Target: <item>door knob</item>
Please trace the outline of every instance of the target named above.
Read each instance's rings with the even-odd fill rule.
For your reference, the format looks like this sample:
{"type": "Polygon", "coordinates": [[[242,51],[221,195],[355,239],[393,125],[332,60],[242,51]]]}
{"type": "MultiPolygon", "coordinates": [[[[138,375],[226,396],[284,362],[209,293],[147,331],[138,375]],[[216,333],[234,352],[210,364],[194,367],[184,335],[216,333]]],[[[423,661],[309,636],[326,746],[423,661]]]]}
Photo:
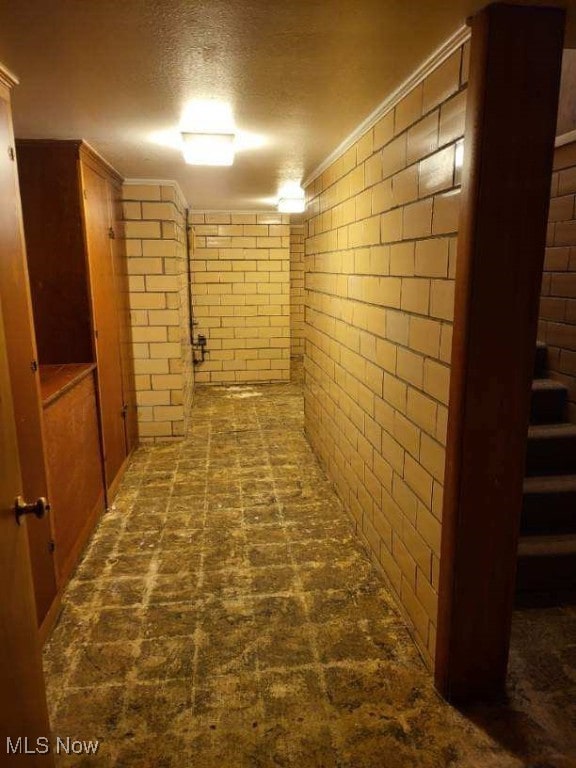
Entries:
{"type": "Polygon", "coordinates": [[[18,496],[15,501],[15,505],[14,509],[17,522],[21,525],[21,519],[24,515],[33,514],[39,519],[43,518],[50,510],[50,505],[45,497],[39,497],[35,503],[27,504],[21,496],[18,496]]]}

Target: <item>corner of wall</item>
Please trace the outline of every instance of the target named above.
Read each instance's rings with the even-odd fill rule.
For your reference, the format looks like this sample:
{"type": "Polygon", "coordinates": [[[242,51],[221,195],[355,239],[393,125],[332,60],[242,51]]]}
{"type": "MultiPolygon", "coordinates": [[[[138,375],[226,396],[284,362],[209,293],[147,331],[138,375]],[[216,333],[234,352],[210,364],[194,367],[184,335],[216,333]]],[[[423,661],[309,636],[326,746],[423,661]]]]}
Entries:
{"type": "Polygon", "coordinates": [[[139,433],[142,441],[158,441],[182,438],[186,432],[193,387],[193,371],[189,333],[186,227],[186,203],[178,187],[169,183],[147,181],[142,183],[127,182],[123,188],[123,210],[128,266],[139,433]]]}

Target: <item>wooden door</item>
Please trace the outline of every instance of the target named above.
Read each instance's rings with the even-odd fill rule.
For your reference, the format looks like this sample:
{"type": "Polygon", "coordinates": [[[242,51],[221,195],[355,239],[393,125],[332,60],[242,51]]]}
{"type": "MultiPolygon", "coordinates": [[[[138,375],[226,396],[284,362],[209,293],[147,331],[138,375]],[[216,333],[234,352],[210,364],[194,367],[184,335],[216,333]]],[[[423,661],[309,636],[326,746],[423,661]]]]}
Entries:
{"type": "Polygon", "coordinates": [[[31,569],[27,538],[27,527],[34,528],[40,523],[34,519],[18,525],[13,511],[15,498],[22,493],[23,486],[20,473],[14,416],[7,359],[2,312],[0,307],[0,572],[0,587],[2,591],[0,602],[0,752],[2,765],[50,768],[54,764],[50,754],[22,754],[24,743],[31,749],[44,749],[47,742],[37,741],[50,737],[46,699],[39,645],[31,569]],[[8,753],[8,737],[16,750],[16,754],[8,753]]]}
{"type": "Polygon", "coordinates": [[[135,385],[132,361],[132,342],[127,261],[125,242],[119,230],[119,223],[122,219],[121,203],[118,185],[108,184],[110,218],[113,223],[115,237],[111,241],[117,305],[117,315],[118,319],[124,407],[126,448],[128,454],[135,448],[137,441],[137,417],[135,401],[135,385]]]}
{"type": "Polygon", "coordinates": [[[85,201],[85,221],[96,347],[96,351],[106,483],[108,490],[114,490],[114,483],[127,456],[123,409],[124,405],[118,324],[115,296],[115,280],[111,246],[108,183],[107,179],[83,161],[82,166],[82,179],[85,201]]]}
{"type": "MultiPolygon", "coordinates": [[[[49,496],[43,442],[42,416],[36,345],[34,337],[30,295],[23,234],[9,94],[0,77],[0,198],[3,202],[0,206],[0,300],[3,306],[7,353],[12,389],[24,493],[28,499],[49,496]]],[[[52,536],[51,521],[48,517],[29,526],[29,541],[37,608],[38,623],[42,624],[53,604],[57,589],[57,577],[52,549],[52,536]]]]}

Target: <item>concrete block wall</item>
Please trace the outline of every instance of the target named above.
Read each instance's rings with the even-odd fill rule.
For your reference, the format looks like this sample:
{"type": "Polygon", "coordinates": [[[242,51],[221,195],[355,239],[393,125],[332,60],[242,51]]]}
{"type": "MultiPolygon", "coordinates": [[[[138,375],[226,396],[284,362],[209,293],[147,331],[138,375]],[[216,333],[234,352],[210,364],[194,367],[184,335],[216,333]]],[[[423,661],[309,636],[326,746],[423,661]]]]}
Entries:
{"type": "Polygon", "coordinates": [[[556,148],[552,181],[548,233],[541,294],[538,339],[548,344],[549,376],[563,382],[569,389],[569,419],[576,424],[576,142],[556,148]]]}
{"type": "Polygon", "coordinates": [[[193,312],[197,322],[196,331],[207,336],[207,360],[196,368],[195,377],[196,383],[217,384],[286,381],[290,378],[290,228],[288,215],[275,213],[195,212],[189,216],[194,232],[194,245],[192,257],[193,312]]]}
{"type": "Polygon", "coordinates": [[[305,227],[302,216],[292,214],[290,226],[290,307],[291,329],[291,359],[298,361],[303,358],[304,350],[304,250],[305,227]]]}
{"type": "Polygon", "coordinates": [[[328,471],[360,534],[383,570],[421,650],[431,665],[435,654],[441,526],[459,204],[460,161],[464,129],[469,43],[456,50],[307,187],[307,227],[305,269],[305,424],[308,438],[328,471]]]}
{"type": "Polygon", "coordinates": [[[185,434],[193,387],[193,370],[188,328],[186,221],[185,214],[187,205],[178,187],[171,183],[142,182],[126,182],[123,188],[123,209],[127,253],[139,432],[141,441],[160,441],[180,438],[185,434]]]}

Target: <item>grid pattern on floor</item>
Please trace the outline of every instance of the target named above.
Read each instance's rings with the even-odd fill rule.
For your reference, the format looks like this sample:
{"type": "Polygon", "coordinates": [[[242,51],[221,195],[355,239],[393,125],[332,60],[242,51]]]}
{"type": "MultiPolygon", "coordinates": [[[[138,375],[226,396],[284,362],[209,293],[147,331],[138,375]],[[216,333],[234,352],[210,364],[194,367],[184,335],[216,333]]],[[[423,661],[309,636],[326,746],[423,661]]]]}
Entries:
{"type": "Polygon", "coordinates": [[[227,768],[280,766],[358,768],[459,765],[516,766],[524,764],[466,719],[441,701],[379,576],[352,531],[339,502],[307,444],[302,427],[302,396],[297,385],[197,388],[189,432],[185,442],[139,448],[111,511],[105,515],[65,596],[64,609],[44,656],[54,734],[101,741],[97,756],[60,758],[60,765],[227,768]]]}

